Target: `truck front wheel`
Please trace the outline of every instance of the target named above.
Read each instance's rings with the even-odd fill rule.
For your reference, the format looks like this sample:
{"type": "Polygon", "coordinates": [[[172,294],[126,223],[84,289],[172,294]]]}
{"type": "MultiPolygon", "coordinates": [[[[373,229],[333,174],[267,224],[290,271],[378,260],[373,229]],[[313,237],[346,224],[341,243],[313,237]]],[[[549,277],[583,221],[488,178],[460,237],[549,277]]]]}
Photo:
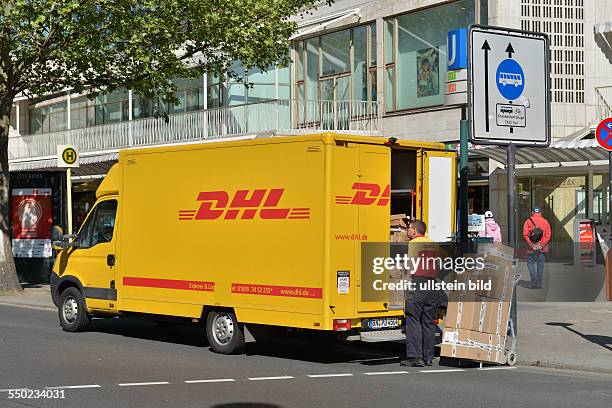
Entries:
{"type": "Polygon", "coordinates": [[[65,331],[71,332],[75,332],[83,330],[89,325],[91,320],[88,314],[84,298],[80,291],[74,287],[69,287],[61,293],[59,300],[59,304],[58,308],[60,324],[65,331]]]}
{"type": "Polygon", "coordinates": [[[245,345],[245,339],[242,325],[238,322],[234,313],[227,311],[212,311],[208,313],[206,324],[206,332],[208,341],[212,349],[216,352],[223,354],[232,354],[241,351],[245,345]]]}

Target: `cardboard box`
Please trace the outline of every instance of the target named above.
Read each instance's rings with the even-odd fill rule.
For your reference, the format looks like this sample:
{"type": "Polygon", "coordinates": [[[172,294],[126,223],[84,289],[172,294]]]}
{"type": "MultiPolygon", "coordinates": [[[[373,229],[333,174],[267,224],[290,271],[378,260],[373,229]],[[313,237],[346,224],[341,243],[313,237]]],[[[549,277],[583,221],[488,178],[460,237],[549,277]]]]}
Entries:
{"type": "Polygon", "coordinates": [[[458,299],[454,295],[449,296],[449,300],[445,320],[445,327],[464,329],[496,334],[506,334],[507,330],[510,303],[483,297],[467,293],[465,297],[458,299]]]}
{"type": "Polygon", "coordinates": [[[390,242],[408,242],[409,240],[406,232],[405,230],[403,231],[399,231],[393,232],[390,236],[390,242]]]}
{"type": "Polygon", "coordinates": [[[404,220],[408,218],[406,214],[394,214],[390,216],[390,224],[391,228],[398,227],[407,228],[407,226],[404,220]]]}
{"type": "Polygon", "coordinates": [[[491,288],[487,290],[477,290],[475,294],[485,297],[506,301],[511,299],[516,271],[516,266],[513,261],[506,258],[500,257],[493,255],[489,255],[485,257],[485,268],[471,275],[473,280],[475,277],[485,283],[491,281],[491,288]]]}
{"type": "Polygon", "coordinates": [[[469,330],[459,329],[449,329],[445,328],[442,338],[442,342],[440,355],[448,357],[498,363],[503,361],[505,340],[505,336],[496,335],[469,330]]]}

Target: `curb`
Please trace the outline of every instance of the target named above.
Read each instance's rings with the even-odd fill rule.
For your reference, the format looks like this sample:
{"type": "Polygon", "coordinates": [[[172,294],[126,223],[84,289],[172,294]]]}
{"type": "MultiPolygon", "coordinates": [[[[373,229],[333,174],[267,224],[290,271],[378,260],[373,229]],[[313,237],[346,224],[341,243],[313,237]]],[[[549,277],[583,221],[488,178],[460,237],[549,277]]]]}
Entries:
{"type": "Polygon", "coordinates": [[[521,361],[520,357],[516,365],[520,365],[524,367],[545,368],[559,369],[564,370],[576,371],[592,373],[601,374],[612,374],[612,368],[586,366],[578,365],[572,365],[550,361],[542,361],[538,360],[534,361],[521,361]]]}

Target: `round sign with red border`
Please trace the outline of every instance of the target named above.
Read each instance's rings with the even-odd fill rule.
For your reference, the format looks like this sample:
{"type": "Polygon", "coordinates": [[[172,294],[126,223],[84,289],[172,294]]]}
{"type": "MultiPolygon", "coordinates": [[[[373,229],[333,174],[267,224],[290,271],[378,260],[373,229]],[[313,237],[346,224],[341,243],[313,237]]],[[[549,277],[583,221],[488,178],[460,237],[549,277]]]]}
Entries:
{"type": "Polygon", "coordinates": [[[595,135],[598,142],[600,146],[609,151],[612,151],[612,118],[607,118],[600,123],[597,128],[595,135]]]}

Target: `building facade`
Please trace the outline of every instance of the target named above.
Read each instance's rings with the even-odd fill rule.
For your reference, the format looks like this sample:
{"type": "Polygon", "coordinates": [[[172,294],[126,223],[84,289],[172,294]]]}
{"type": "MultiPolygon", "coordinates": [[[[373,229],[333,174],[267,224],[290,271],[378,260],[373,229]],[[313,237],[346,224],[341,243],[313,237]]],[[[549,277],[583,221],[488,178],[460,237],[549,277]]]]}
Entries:
{"type": "MultiPolygon", "coordinates": [[[[178,106],[167,106],[159,99],[142,99],[128,90],[119,90],[92,100],[69,91],[32,100],[22,97],[16,98],[11,120],[9,151],[11,171],[55,170],[56,145],[73,144],[79,147],[82,166],[73,173],[73,225],[78,226],[91,204],[97,183],[116,160],[118,148],[190,141],[255,134],[269,134],[277,130],[326,130],[376,132],[382,136],[431,141],[456,142],[459,137],[459,123],[465,114],[463,108],[444,106],[448,31],[473,24],[482,24],[545,32],[550,36],[551,63],[552,139],[589,137],[591,127],[604,117],[612,115],[612,64],[596,41],[593,27],[612,20],[612,8],[607,0],[337,0],[332,6],[321,5],[316,11],[296,19],[298,30],[292,39],[291,56],[292,64],[288,67],[246,71],[237,63],[232,69],[245,77],[250,86],[209,75],[193,80],[176,79],[178,106]]],[[[493,208],[505,229],[503,165],[484,156],[471,158],[474,179],[470,186],[471,210],[480,213],[493,208]]],[[[573,177],[577,189],[594,189],[593,179],[577,167],[555,175],[553,170],[529,170],[529,188],[522,177],[519,181],[522,194],[529,189],[529,207],[539,203],[533,189],[554,185],[539,179],[553,177],[573,177]]],[[[597,170],[597,186],[606,186],[607,176],[597,170]]],[[[574,203],[573,216],[579,215],[580,204],[574,203]]],[[[602,190],[601,200],[605,201],[607,192],[602,190]]],[[[568,186],[562,180],[557,188],[568,186]]],[[[560,217],[555,209],[551,216],[560,217]]]]}

